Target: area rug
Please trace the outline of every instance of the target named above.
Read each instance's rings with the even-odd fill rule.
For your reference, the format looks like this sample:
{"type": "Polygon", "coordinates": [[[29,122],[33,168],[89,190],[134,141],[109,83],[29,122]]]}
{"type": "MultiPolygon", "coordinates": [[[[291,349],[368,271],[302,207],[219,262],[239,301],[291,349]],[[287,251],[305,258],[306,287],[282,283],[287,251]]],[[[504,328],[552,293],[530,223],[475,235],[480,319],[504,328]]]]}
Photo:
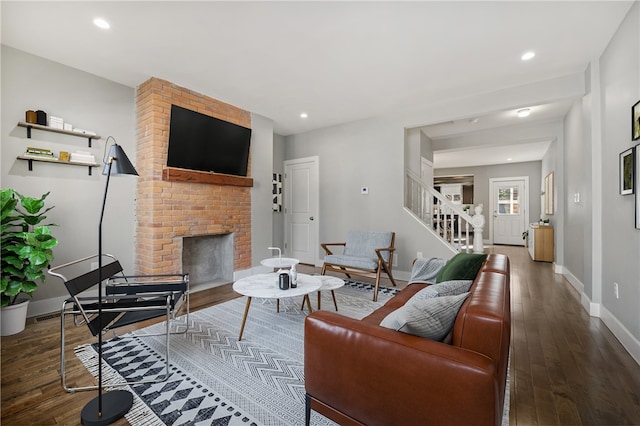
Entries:
{"type": "MultiPolygon", "coordinates": [[[[134,395],[134,406],[125,417],[133,425],[304,425],[304,401],[303,334],[305,312],[300,311],[301,299],[295,298],[281,300],[280,313],[276,313],[275,301],[255,299],[251,305],[242,341],[237,340],[247,298],[242,297],[192,313],[190,317],[190,326],[186,333],[171,336],[171,376],[168,381],[155,384],[134,385],[129,387],[134,395]]],[[[163,332],[163,323],[136,331],[134,338],[114,338],[103,344],[103,379],[106,387],[124,377],[130,380],[137,377],[150,378],[164,374],[164,337],[150,335],[163,332]]],[[[372,285],[348,281],[345,287],[336,290],[339,313],[354,318],[362,318],[386,302],[398,290],[384,287],[380,289],[378,302],[372,302],[372,285]]],[[[97,355],[95,345],[84,345],[76,348],[76,354],[92,374],[97,375],[97,355]]],[[[331,421],[316,413],[312,413],[312,425],[335,425],[331,421]]],[[[330,293],[322,292],[322,309],[334,310],[330,293]]],[[[315,295],[311,299],[315,308],[316,299],[315,295]]]]}
{"type": "MultiPolygon", "coordinates": [[[[189,328],[185,334],[173,335],[171,339],[170,380],[161,383],[129,386],[134,398],[134,406],[125,417],[133,425],[214,425],[225,426],[248,425],[304,425],[304,413],[303,325],[306,313],[299,310],[301,301],[296,298],[281,300],[281,313],[276,313],[275,301],[255,299],[251,306],[242,341],[237,340],[246,300],[242,297],[191,314],[189,328]]],[[[103,345],[103,376],[106,389],[110,383],[143,376],[151,378],[164,374],[164,337],[150,335],[164,331],[164,322],[135,332],[133,338],[113,338],[103,345]]],[[[362,318],[383,304],[398,291],[392,288],[380,288],[378,302],[372,302],[372,285],[348,281],[336,294],[339,313],[354,318],[362,318]]],[[[95,345],[84,345],[76,348],[76,355],[93,375],[97,377],[97,355],[95,345]]],[[[508,376],[502,425],[509,425],[509,380],[508,376]]],[[[335,425],[335,423],[312,411],[312,425],[335,425]]],[[[322,309],[333,310],[333,302],[329,293],[322,293],[322,309]]],[[[315,309],[316,299],[315,294],[311,299],[315,309]]]]}

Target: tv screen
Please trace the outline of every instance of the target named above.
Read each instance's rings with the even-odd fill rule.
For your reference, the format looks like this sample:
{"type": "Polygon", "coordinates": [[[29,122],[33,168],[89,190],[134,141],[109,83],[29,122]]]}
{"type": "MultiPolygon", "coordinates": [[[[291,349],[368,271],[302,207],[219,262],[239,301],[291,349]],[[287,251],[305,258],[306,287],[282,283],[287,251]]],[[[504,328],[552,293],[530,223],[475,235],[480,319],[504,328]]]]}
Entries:
{"type": "Polygon", "coordinates": [[[172,104],[171,113],[169,135],[167,166],[201,171],[243,176],[247,175],[251,134],[251,129],[228,122],[193,111],[172,104]]]}

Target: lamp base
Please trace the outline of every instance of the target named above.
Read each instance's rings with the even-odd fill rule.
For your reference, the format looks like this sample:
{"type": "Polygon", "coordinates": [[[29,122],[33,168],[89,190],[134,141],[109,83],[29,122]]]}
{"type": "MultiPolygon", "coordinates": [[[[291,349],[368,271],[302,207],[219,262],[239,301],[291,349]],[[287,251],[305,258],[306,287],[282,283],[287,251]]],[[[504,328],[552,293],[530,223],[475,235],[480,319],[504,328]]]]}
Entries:
{"type": "Polygon", "coordinates": [[[122,390],[117,390],[102,394],[102,415],[98,412],[99,402],[99,396],[93,399],[85,405],[81,412],[81,417],[82,425],[87,426],[98,426],[110,424],[121,418],[129,411],[133,404],[133,396],[130,392],[122,390]]]}

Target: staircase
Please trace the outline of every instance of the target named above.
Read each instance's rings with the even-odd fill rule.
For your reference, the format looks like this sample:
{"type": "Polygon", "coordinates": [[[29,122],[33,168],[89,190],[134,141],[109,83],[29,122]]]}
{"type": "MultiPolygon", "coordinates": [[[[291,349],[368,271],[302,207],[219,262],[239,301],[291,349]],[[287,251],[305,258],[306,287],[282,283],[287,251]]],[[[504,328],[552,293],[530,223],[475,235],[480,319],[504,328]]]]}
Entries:
{"type": "Polygon", "coordinates": [[[422,179],[411,171],[407,170],[405,186],[406,191],[405,198],[405,208],[415,219],[419,221],[431,232],[455,251],[480,253],[484,253],[483,236],[483,229],[485,222],[485,218],[482,214],[483,204],[477,205],[474,209],[475,213],[472,217],[465,211],[461,205],[453,203],[430,185],[422,181],[422,179]]]}

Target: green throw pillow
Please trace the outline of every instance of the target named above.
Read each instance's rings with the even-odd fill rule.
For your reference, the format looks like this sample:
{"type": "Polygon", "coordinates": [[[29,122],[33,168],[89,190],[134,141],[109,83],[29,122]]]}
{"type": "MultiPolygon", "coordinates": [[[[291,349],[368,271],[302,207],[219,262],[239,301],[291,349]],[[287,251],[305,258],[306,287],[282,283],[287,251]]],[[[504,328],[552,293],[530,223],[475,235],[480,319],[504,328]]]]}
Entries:
{"type": "Polygon", "coordinates": [[[444,267],[442,267],[436,278],[436,283],[454,280],[474,280],[478,271],[485,260],[488,254],[458,253],[446,263],[444,267]]]}

